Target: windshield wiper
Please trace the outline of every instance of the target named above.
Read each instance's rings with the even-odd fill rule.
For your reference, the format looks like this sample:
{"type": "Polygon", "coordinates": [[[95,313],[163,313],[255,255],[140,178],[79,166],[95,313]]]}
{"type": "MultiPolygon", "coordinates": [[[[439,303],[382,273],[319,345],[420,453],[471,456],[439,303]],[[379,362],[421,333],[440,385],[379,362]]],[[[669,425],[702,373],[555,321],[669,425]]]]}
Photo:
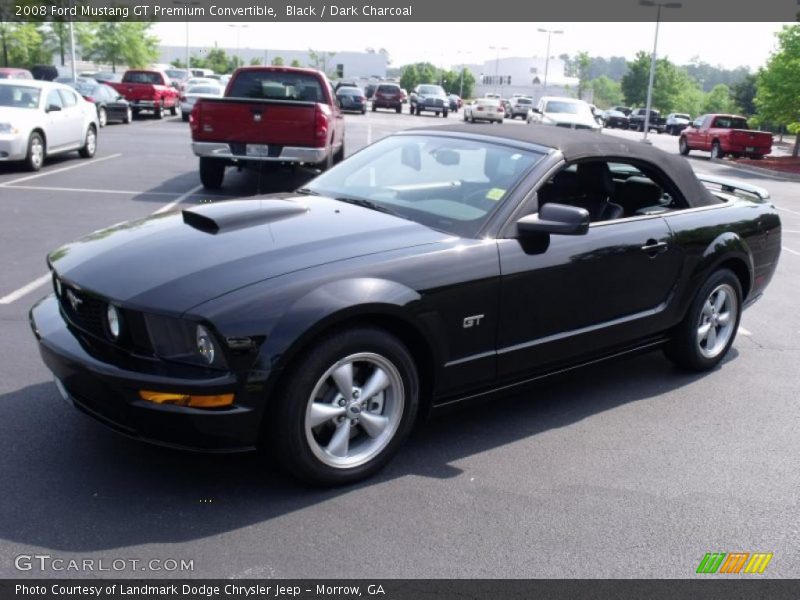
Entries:
{"type": "Polygon", "coordinates": [[[348,203],[395,216],[403,218],[406,218],[395,211],[383,205],[379,204],[367,199],[352,197],[340,196],[334,198],[335,200],[348,203]]]}

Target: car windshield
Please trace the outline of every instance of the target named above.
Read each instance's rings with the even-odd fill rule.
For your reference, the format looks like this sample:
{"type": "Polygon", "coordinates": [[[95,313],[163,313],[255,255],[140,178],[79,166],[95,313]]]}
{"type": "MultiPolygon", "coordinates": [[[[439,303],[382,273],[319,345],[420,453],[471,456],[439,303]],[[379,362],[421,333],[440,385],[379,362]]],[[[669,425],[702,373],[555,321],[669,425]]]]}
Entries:
{"type": "Polygon", "coordinates": [[[532,104],[532,100],[527,98],[517,98],[516,101],[517,104],[532,104]]]}
{"type": "Polygon", "coordinates": [[[313,75],[303,73],[255,70],[245,71],[239,73],[233,81],[228,95],[233,97],[281,100],[292,100],[318,102],[325,100],[319,79],[313,75]]]}
{"type": "Polygon", "coordinates": [[[132,83],[156,85],[162,85],[162,79],[159,73],[154,72],[134,71],[127,71],[123,77],[123,83],[132,83]]]}
{"type": "Polygon", "coordinates": [[[38,88],[20,85],[2,85],[0,88],[0,106],[7,107],[23,108],[34,109],[38,108],[40,96],[40,89],[38,88]]]}
{"type": "Polygon", "coordinates": [[[382,93],[392,93],[399,94],[400,90],[399,86],[387,85],[380,85],[376,90],[382,93]]]}
{"type": "Polygon", "coordinates": [[[349,87],[341,87],[336,93],[337,95],[344,96],[364,96],[363,92],[359,88],[349,87]]]}
{"type": "Polygon", "coordinates": [[[576,115],[588,112],[590,112],[588,106],[580,103],[563,101],[547,101],[544,112],[549,113],[555,113],[572,114],[576,115]]]}
{"type": "Polygon", "coordinates": [[[98,86],[82,82],[72,82],[66,83],[75,89],[83,96],[92,96],[98,86]]]}
{"type": "Polygon", "coordinates": [[[188,75],[187,71],[179,70],[168,70],[164,72],[172,79],[187,79],[188,75]]]}
{"type": "Polygon", "coordinates": [[[217,86],[194,86],[189,88],[186,92],[188,94],[201,94],[222,95],[222,91],[221,87],[217,86]]]}
{"type": "Polygon", "coordinates": [[[438,136],[414,135],[396,135],[377,142],[310,182],[305,189],[309,192],[350,201],[359,201],[435,229],[463,237],[474,237],[526,171],[542,158],[541,154],[490,143],[438,136]]]}
{"type": "Polygon", "coordinates": [[[444,95],[444,91],[440,86],[432,85],[421,85],[418,92],[419,94],[438,95],[444,95]]]}

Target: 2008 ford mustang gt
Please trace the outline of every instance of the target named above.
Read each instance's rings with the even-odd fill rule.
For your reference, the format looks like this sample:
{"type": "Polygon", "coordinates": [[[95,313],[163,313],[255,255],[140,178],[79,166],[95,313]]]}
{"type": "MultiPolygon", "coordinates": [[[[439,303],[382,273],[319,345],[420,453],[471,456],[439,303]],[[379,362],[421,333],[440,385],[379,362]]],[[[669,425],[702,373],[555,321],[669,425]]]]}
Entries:
{"type": "Polygon", "coordinates": [[[671,360],[687,369],[708,370],[719,364],[734,341],[742,309],[759,299],[773,275],[780,252],[781,221],[765,190],[724,180],[699,181],[684,159],[635,142],[556,128],[497,128],[459,125],[405,131],[371,145],[293,193],[201,205],[112,227],[67,245],[49,255],[55,292],[34,305],[29,318],[45,363],[53,371],[60,393],[76,407],[123,433],[157,443],[217,452],[268,446],[290,472],[317,484],[347,483],[374,473],[396,453],[418,416],[433,407],[510,388],[547,375],[635,351],[662,348],[671,360]]]}

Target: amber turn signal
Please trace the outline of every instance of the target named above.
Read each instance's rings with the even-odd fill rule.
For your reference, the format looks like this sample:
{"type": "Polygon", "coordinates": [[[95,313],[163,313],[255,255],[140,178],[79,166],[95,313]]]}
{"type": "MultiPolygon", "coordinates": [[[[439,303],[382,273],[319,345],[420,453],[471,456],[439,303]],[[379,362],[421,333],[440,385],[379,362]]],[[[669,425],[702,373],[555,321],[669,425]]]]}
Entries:
{"type": "Polygon", "coordinates": [[[234,394],[208,395],[194,395],[174,393],[139,390],[139,396],[144,400],[159,404],[169,404],[201,408],[217,408],[232,405],[234,400],[234,394]]]}

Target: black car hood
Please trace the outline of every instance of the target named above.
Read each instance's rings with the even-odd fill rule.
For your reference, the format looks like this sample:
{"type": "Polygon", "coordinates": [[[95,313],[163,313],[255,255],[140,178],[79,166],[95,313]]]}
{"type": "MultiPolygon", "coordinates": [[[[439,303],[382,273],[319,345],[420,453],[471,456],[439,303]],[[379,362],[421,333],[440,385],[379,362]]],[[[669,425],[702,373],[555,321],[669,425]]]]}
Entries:
{"type": "Polygon", "coordinates": [[[229,201],[197,206],[184,211],[163,214],[121,224],[90,234],[51,253],[48,259],[58,275],[74,285],[133,308],[179,313],[208,300],[247,285],[299,270],[356,257],[445,240],[451,236],[391,215],[327,198],[281,194],[257,199],[229,201]]]}

